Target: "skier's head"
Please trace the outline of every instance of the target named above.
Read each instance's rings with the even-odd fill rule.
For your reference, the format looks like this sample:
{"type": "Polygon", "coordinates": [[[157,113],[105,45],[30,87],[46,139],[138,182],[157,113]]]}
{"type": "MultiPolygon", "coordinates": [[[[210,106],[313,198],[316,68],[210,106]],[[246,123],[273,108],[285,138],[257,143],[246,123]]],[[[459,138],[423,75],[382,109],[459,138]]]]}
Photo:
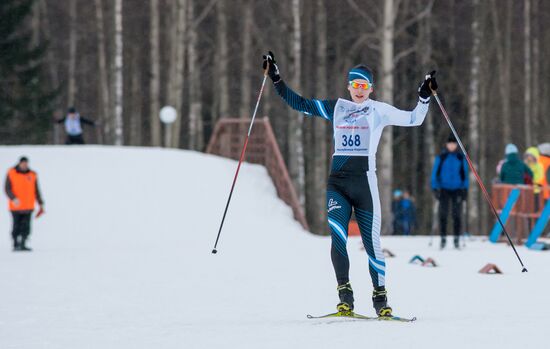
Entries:
{"type": "Polygon", "coordinates": [[[457,150],[458,146],[458,144],[454,134],[451,133],[448,138],[446,143],[446,147],[449,152],[454,152],[457,150]]]}
{"type": "Polygon", "coordinates": [[[75,116],[77,112],[75,107],[73,106],[72,106],[68,108],[67,113],[70,117],[74,117],[75,116]]]}
{"type": "Polygon", "coordinates": [[[361,64],[356,66],[349,71],[348,76],[348,90],[350,93],[351,99],[356,103],[361,103],[367,100],[373,91],[373,85],[374,81],[373,74],[372,70],[367,66],[361,64]]]}

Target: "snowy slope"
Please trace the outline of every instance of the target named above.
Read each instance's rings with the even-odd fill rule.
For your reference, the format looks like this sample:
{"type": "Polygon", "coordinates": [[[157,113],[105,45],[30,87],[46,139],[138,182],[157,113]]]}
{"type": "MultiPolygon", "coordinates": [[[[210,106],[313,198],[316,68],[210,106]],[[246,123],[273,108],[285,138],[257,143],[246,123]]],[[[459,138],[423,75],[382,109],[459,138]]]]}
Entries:
{"type": "MultiPolygon", "coordinates": [[[[518,248],[531,272],[522,275],[510,248],[477,240],[469,242],[465,251],[441,250],[428,246],[428,238],[383,238],[383,245],[398,255],[387,260],[390,303],[399,315],[415,315],[420,319],[413,324],[348,321],[315,321],[304,318],[307,313],[317,314],[332,311],[337,301],[334,278],[329,256],[330,239],[308,235],[292,218],[292,211],[276,197],[274,188],[264,168],[254,165],[243,166],[216,256],[210,253],[236,165],[233,161],[191,152],[141,148],[89,147],[0,147],[0,170],[2,175],[23,154],[30,156],[30,166],[38,171],[48,214],[34,222],[31,246],[36,250],[28,255],[11,253],[9,233],[11,224],[5,196],[0,199],[0,325],[0,348],[332,348],[336,347],[447,348],[540,348],[546,345],[543,333],[549,323],[550,254],[518,248]],[[406,263],[415,254],[434,257],[441,267],[426,268],[406,263]],[[504,271],[505,275],[481,275],[476,272],[487,262],[497,263],[504,271]]],[[[370,298],[371,289],[366,257],[358,239],[352,238],[348,244],[352,265],[351,275],[359,311],[371,315],[370,298]]]]}

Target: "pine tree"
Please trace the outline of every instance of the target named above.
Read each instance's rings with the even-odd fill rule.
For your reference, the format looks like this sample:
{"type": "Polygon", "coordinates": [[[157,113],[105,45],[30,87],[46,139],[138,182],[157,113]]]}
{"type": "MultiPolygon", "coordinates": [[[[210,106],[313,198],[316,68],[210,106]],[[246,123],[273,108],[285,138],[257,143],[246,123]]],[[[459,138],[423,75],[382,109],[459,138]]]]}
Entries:
{"type": "Polygon", "coordinates": [[[31,35],[28,25],[28,17],[31,13],[34,0],[1,0],[0,5],[0,65],[0,138],[3,143],[37,143],[46,142],[52,113],[52,105],[57,92],[47,92],[47,83],[43,76],[43,70],[42,63],[46,48],[45,43],[32,48],[31,41],[31,35]]]}

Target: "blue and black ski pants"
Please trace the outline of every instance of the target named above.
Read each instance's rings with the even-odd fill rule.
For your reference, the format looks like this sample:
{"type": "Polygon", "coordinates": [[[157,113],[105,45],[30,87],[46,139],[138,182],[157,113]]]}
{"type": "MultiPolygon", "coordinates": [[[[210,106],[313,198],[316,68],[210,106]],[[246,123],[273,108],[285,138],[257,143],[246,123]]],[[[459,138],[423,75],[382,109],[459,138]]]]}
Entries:
{"type": "Polygon", "coordinates": [[[347,250],[348,227],[353,209],[360,230],[362,241],[368,257],[370,275],[374,287],[385,286],[385,260],[380,243],[381,217],[381,209],[377,185],[376,171],[369,171],[369,158],[362,156],[333,156],[332,167],[327,186],[327,199],[328,221],[332,237],[331,256],[337,279],[339,285],[349,282],[349,260],[347,250]]]}

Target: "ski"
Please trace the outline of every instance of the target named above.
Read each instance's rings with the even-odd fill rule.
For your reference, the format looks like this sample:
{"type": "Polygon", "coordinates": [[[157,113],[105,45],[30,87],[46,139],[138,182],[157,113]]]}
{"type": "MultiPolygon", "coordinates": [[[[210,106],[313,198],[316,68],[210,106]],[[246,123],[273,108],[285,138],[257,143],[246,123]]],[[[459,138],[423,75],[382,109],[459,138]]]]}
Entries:
{"type": "Polygon", "coordinates": [[[363,315],[353,312],[337,312],[319,316],[314,316],[307,313],[307,319],[315,319],[338,318],[346,318],[362,320],[377,321],[387,321],[408,322],[412,322],[417,320],[417,317],[410,318],[406,318],[395,316],[391,316],[371,317],[363,315]]]}

